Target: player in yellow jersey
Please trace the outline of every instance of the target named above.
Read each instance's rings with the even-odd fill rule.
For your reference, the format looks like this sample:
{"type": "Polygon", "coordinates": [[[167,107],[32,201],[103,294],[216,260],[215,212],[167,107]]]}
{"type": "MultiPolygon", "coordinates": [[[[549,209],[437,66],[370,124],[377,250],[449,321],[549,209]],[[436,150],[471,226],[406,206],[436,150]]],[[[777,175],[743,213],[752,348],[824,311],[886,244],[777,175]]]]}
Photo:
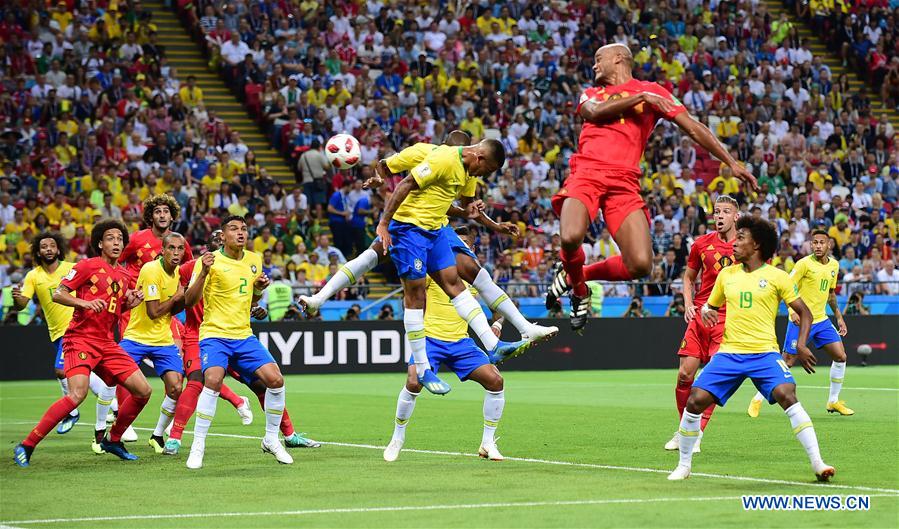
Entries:
{"type": "Polygon", "coordinates": [[[712,402],[723,406],[748,376],[770,403],[778,402],[785,411],[790,420],[795,435],[805,449],[817,478],[822,481],[828,481],[835,473],[835,469],[822,461],[812,421],[796,397],[796,386],[788,365],[777,352],[775,321],[781,299],[799,316],[798,342],[796,348],[797,361],[809,372],[814,372],[816,358],[806,345],[812,318],[812,313],[798,294],[798,290],[785,272],[766,264],[777,248],[778,240],[776,228],[765,220],[742,216],[737,222],[737,237],[733,244],[735,265],[726,268],[719,273],[709,299],[700,311],[703,323],[709,327],[717,323],[719,309],[726,304],[727,308],[723,340],[718,351],[695,381],[680,424],[679,464],[669,476],[668,480],[682,480],[690,477],[694,444],[699,439],[701,414],[712,402]]]}
{"type": "MultiPolygon", "coordinates": [[[[483,386],[486,392],[483,405],[484,425],[479,456],[493,460],[502,460],[503,456],[497,448],[494,435],[505,404],[503,379],[492,360],[503,361],[497,357],[492,359],[468,336],[468,324],[457,313],[449,297],[432,279],[427,278],[427,303],[425,317],[426,350],[429,363],[436,373],[442,365],[453,371],[461,381],[474,380],[483,386]]],[[[398,398],[393,437],[382,455],[386,461],[391,462],[397,459],[404,443],[406,427],[414,409],[416,400],[423,386],[420,382],[414,366],[410,359],[407,381],[398,398]]],[[[464,243],[471,246],[472,241],[467,227],[459,227],[456,232],[464,243]]]]}
{"type": "Polygon", "coordinates": [[[139,365],[145,359],[149,359],[165,387],[165,395],[156,427],[148,442],[157,454],[163,453],[165,442],[162,435],[174,416],[175,408],[182,389],[183,375],[183,364],[171,330],[171,317],[184,309],[184,289],[180,283],[179,267],[185,253],[186,242],[183,236],[176,232],[170,232],[162,237],[162,256],[143,265],[140,270],[135,287],[143,292],[143,301],[131,311],[129,322],[119,345],[139,365]]]}
{"type": "MultiPolygon", "coordinates": [[[[451,388],[434,374],[427,360],[424,318],[427,275],[436,282],[451,299],[457,314],[465,320],[491,354],[502,356],[514,354],[527,347],[529,341],[502,342],[494,335],[480,306],[460,279],[451,242],[443,228],[447,211],[458,196],[474,196],[476,185],[475,176],[487,176],[500,168],[506,159],[502,144],[495,140],[488,139],[471,146],[437,146],[430,150],[398,185],[387,202],[376,232],[396,267],[404,287],[404,325],[419,380],[426,389],[437,394],[446,394],[451,388]]],[[[471,218],[477,217],[476,207],[469,207],[471,218]]]]}
{"type": "MultiPolygon", "coordinates": [[[[839,264],[837,260],[829,256],[831,249],[831,240],[826,231],[817,228],[811,232],[811,254],[799,260],[789,274],[797,287],[800,295],[810,308],[813,318],[809,338],[816,348],[825,350],[832,359],[830,374],[830,393],[826,408],[828,412],[843,415],[853,415],[854,411],[846,406],[839,398],[846,370],[846,355],[841,336],[847,335],[847,328],[837,302],[835,291],[838,282],[839,264]],[[827,317],[826,310],[828,304],[833,312],[837,323],[836,328],[827,317]]],[[[788,359],[795,358],[798,334],[798,315],[790,310],[790,318],[782,351],[789,355],[788,359]]],[[[748,411],[750,416],[757,417],[760,411],[763,396],[757,394],[751,401],[748,411]]]]}
{"type": "MultiPolygon", "coordinates": [[[[74,309],[54,302],[51,297],[61,281],[70,271],[75,264],[61,260],[66,251],[65,241],[59,233],[45,232],[34,237],[31,246],[33,261],[37,266],[27,273],[21,287],[13,286],[12,293],[16,308],[22,310],[32,298],[36,296],[48,327],[51,341],[56,349],[55,372],[64,396],[69,394],[68,381],[65,375],[62,348],[63,335],[71,322],[74,309]]],[[[115,391],[92,373],[90,377],[90,388],[98,396],[96,428],[105,431],[108,413],[114,397],[115,391]]],[[[57,433],[64,434],[70,431],[81,417],[76,407],[58,426],[57,433]]]]}
{"type": "Polygon", "coordinates": [[[284,380],[278,365],[270,354],[253,334],[250,324],[251,308],[261,297],[271,280],[262,272],[262,259],[259,254],[246,250],[248,231],[246,220],[239,216],[228,216],[222,223],[222,246],[219,251],[206,253],[196,264],[185,297],[186,306],[190,307],[204,300],[204,315],[199,331],[199,346],[204,379],[204,386],[197,403],[194,437],[186,467],[193,469],[201,469],[205,450],[205,441],[214,416],[218,397],[226,369],[231,367],[247,379],[258,378],[265,386],[265,435],[262,441],[262,451],[273,454],[279,463],[292,464],[293,460],[279,440],[278,435],[285,403],[284,380]]]}
{"type": "MultiPolygon", "coordinates": [[[[500,314],[519,331],[523,339],[533,342],[549,339],[559,333],[556,326],[542,326],[528,321],[509,297],[493,280],[490,274],[480,266],[476,254],[462,242],[444,217],[442,231],[449,242],[460,278],[475,287],[481,297],[491,310],[500,314]]],[[[315,314],[323,303],[379,264],[388,260],[380,239],[376,239],[367,250],[340,267],[340,273],[334,274],[316,294],[309,296],[300,296],[298,301],[308,314],[315,314]]],[[[378,188],[390,175],[405,172],[417,166],[437,146],[429,143],[417,143],[379,162],[376,171],[376,175],[365,182],[365,188],[378,188]]],[[[520,234],[517,226],[509,222],[497,223],[477,207],[478,216],[475,221],[492,231],[518,238],[520,234]]],[[[460,198],[461,207],[451,205],[446,215],[468,220],[469,214],[464,208],[475,201],[473,186],[465,189],[460,198]]],[[[471,137],[463,131],[454,130],[447,135],[445,146],[468,146],[471,137]]]]}

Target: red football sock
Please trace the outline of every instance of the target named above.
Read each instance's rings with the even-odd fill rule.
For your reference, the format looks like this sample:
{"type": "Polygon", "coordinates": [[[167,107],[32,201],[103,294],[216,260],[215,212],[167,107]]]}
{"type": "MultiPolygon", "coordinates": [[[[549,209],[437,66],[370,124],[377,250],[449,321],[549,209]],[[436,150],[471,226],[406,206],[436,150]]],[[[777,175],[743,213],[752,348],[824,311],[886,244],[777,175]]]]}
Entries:
{"type": "MultiPolygon", "coordinates": [[[[290,418],[286,406],[282,415],[282,420],[280,426],[281,433],[286,437],[292,435],[295,431],[290,418]]],[[[265,410],[265,390],[256,394],[263,411],[265,410]]]]}
{"type": "Polygon", "coordinates": [[[228,386],[223,383],[221,387],[220,394],[220,398],[226,400],[230,403],[236,408],[243,404],[243,399],[232,390],[228,386]]]}
{"type": "Polygon", "coordinates": [[[73,410],[77,408],[77,404],[67,395],[57,400],[45,413],[35,428],[31,431],[22,444],[27,447],[33,448],[61,421],[73,410]]]}
{"type": "Polygon", "coordinates": [[[599,262],[584,267],[584,274],[585,280],[625,281],[633,279],[624,264],[622,256],[616,255],[599,262]]]}
{"type": "Polygon", "coordinates": [[[119,411],[115,422],[112,426],[109,433],[109,440],[113,442],[119,442],[126,429],[132,424],[149,400],[149,398],[141,398],[134,395],[130,394],[123,406],[120,402],[119,411]]]}
{"type": "Polygon", "coordinates": [[[679,416],[682,417],[691,391],[693,380],[683,384],[677,383],[675,390],[676,400],[676,404],[679,416]]]}
{"type": "Polygon", "coordinates": [[[172,429],[170,433],[169,437],[177,440],[181,440],[184,428],[185,428],[196,408],[199,396],[203,388],[203,383],[199,381],[189,380],[186,386],[179,397],[176,406],[172,429]]]}
{"type": "Polygon", "coordinates": [[[716,406],[715,404],[712,404],[703,412],[701,420],[701,430],[704,431],[707,425],[716,406]]]}
{"type": "Polygon", "coordinates": [[[121,410],[125,402],[131,397],[131,393],[121,384],[116,385],[116,398],[118,402],[118,409],[121,410]]]}
{"type": "Polygon", "coordinates": [[[569,283],[575,296],[582,298],[587,296],[588,291],[584,277],[584,265],[586,258],[582,246],[578,246],[576,250],[570,251],[562,248],[560,253],[564,269],[567,274],[569,283]]]}

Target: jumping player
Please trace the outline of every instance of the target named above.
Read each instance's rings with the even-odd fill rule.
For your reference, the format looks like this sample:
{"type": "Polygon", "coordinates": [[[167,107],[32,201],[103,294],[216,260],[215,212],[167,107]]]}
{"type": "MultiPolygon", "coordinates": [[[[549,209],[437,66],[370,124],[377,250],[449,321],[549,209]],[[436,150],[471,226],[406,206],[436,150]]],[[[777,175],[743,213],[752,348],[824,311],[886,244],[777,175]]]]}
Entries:
{"type": "Polygon", "coordinates": [[[586,324],[589,297],[585,280],[625,281],[649,275],[652,267],[652,249],[647,210],[640,194],[640,163],[646,141],[660,118],[672,121],[692,139],[730,167],[736,177],[756,187],[755,179],[726,149],[705,126],[688,115],[684,106],[666,90],[656,83],[637,80],[632,77],[633,58],[627,45],[615,43],[603,46],[596,51],[594,69],[596,87],[588,88],[581,96],[576,112],[584,121],[577,152],[570,160],[570,175],[552,200],[553,209],[560,217],[562,246],[561,253],[562,268],[557,273],[546,299],[547,308],[558,309],[560,296],[571,289],[571,328],[579,332],[586,324]],[[599,210],[622,253],[586,267],[582,243],[587,230],[599,210]]]}
{"type": "MultiPolygon", "coordinates": [[[[462,242],[444,219],[443,231],[451,246],[460,278],[474,287],[492,311],[500,313],[517,328],[523,339],[533,341],[548,340],[559,332],[556,326],[545,327],[529,322],[510,298],[493,280],[490,274],[481,267],[474,252],[462,242]]],[[[314,296],[299,296],[299,303],[308,313],[314,315],[322,304],[348,285],[353,284],[366,273],[389,259],[383,250],[380,239],[376,239],[367,250],[363,251],[359,256],[343,265],[314,296]]],[[[436,147],[426,143],[419,143],[378,163],[375,175],[364,183],[364,188],[378,188],[391,173],[396,174],[410,170],[423,161],[425,156],[436,147]]],[[[475,220],[492,231],[519,237],[518,227],[512,223],[498,223],[484,213],[483,208],[477,207],[478,216],[475,220]]],[[[469,216],[467,209],[475,198],[462,195],[461,200],[462,208],[452,205],[446,214],[467,220],[469,216]]],[[[445,145],[454,146],[466,146],[470,144],[470,136],[462,131],[456,130],[448,133],[445,145]]]]}
{"type": "MultiPolygon", "coordinates": [[[[832,359],[830,374],[830,393],[826,408],[827,412],[848,416],[855,414],[839,397],[846,369],[846,354],[841,337],[847,335],[847,328],[836,299],[835,289],[838,281],[839,263],[829,255],[831,243],[830,236],[823,230],[817,229],[812,231],[811,248],[812,254],[800,259],[789,274],[799,290],[799,294],[812,311],[813,321],[809,338],[816,348],[825,350],[832,359]],[[827,316],[826,311],[827,304],[831,307],[837,323],[836,329],[827,316]]],[[[798,333],[798,315],[791,310],[782,352],[788,354],[787,363],[791,366],[796,357],[798,333]]],[[[760,411],[763,395],[757,394],[750,403],[748,412],[751,417],[757,417],[760,411]]]]}
{"type": "Polygon", "coordinates": [[[139,274],[136,286],[143,294],[143,302],[134,309],[120,345],[138,365],[146,358],[152,361],[155,371],[163,382],[166,394],[161,406],[160,416],[155,429],[148,443],[158,453],[162,453],[164,445],[162,434],[172,419],[182,386],[182,365],[171,329],[172,316],[184,309],[184,290],[179,281],[179,265],[183,257],[186,243],[184,237],[174,231],[163,236],[163,251],[160,257],[144,265],[139,274]]]}
{"type": "MultiPolygon", "coordinates": [[[[426,276],[430,276],[451,298],[457,313],[466,320],[487,350],[499,356],[513,356],[522,352],[528,345],[527,341],[510,343],[502,342],[494,335],[480,306],[459,278],[450,241],[443,229],[447,210],[458,195],[474,197],[476,181],[472,176],[487,176],[503,165],[505,156],[501,142],[489,139],[468,147],[434,146],[397,186],[387,202],[376,231],[382,242],[384,254],[389,252],[404,286],[404,324],[420,383],[432,393],[444,394],[452,389],[434,374],[429,365],[425,348],[424,311],[426,292],[426,276]]],[[[471,217],[476,216],[475,208],[470,206],[471,217]]]]}
{"type": "MultiPolygon", "coordinates": [[[[32,240],[31,251],[34,263],[39,264],[26,274],[21,288],[17,285],[12,288],[12,295],[16,308],[22,310],[35,295],[42,310],[53,345],[57,352],[55,364],[55,373],[61,387],[63,396],[69,395],[68,382],[65,374],[62,341],[63,335],[70,323],[74,308],[52,302],[52,297],[60,282],[72,269],[74,263],[60,260],[66,250],[64,238],[56,233],[46,232],[38,235],[32,240]]],[[[96,429],[105,431],[108,412],[116,390],[105,385],[95,374],[91,372],[89,384],[91,390],[98,398],[96,408],[97,412],[96,429]]],[[[56,433],[63,434],[68,433],[81,418],[76,407],[59,425],[56,433]]]]}
{"type": "MultiPolygon", "coordinates": [[[[719,310],[719,323],[711,328],[704,326],[700,318],[696,318],[696,313],[707,300],[719,272],[733,263],[733,242],[736,236],[735,222],[739,214],[738,202],[729,195],[721,195],[716,200],[714,208],[715,231],[697,238],[691,247],[683,280],[686,311],[683,318],[689,324],[678,352],[679,366],[675,392],[678,415],[682,417],[696,373],[701,365],[707,364],[720,345],[724,329],[725,306],[719,310]],[[701,281],[699,290],[694,297],[695,282],[698,275],[701,281]]],[[[701,432],[705,429],[715,408],[713,403],[702,413],[701,432]]],[[[678,432],[665,446],[666,450],[678,450],[678,432]]],[[[693,451],[700,452],[701,435],[693,451]]]]}
{"type": "Polygon", "coordinates": [[[126,289],[127,280],[116,263],[128,239],[127,230],[120,221],[104,220],[95,225],[91,234],[91,251],[99,256],[78,262],[60,283],[53,296],[53,301],[75,309],[63,342],[65,369],[70,393],[55,402],[28,436],[14,448],[14,460],[19,466],[28,467],[35,447],[53,428],[84,400],[89,384],[89,375],[92,370],[109,386],[120,384],[130,392],[129,397],[121,401],[118,415],[109,432],[99,443],[103,450],[125,460],[135,460],[138,456],[128,453],[121,441],[121,437],[151,397],[151,387],[132,358],[121,349],[114,339],[113,330],[122,310],[127,310],[142,302],[142,293],[126,289]]]}
{"type": "Polygon", "coordinates": [[[701,412],[716,401],[722,407],[748,376],[770,403],[779,403],[789,418],[795,435],[806,451],[815,474],[820,481],[826,481],[835,474],[834,468],[823,462],[811,419],[796,398],[796,385],[788,367],[777,352],[775,320],[781,299],[799,315],[797,354],[799,361],[808,372],[814,372],[815,356],[805,345],[813,316],[798,294],[798,290],[784,271],[765,264],[776,252],[778,237],[774,226],[762,219],[743,217],[737,221],[737,237],[733,244],[735,265],[720,271],[707,303],[701,308],[700,316],[708,328],[718,324],[718,309],[727,303],[728,310],[723,339],[719,350],[694,382],[680,425],[679,447],[680,461],[675,470],[668,476],[668,480],[682,480],[690,477],[694,444],[699,440],[701,412]]]}
{"type": "Polygon", "coordinates": [[[204,388],[198,400],[193,441],[187,463],[187,468],[198,469],[202,467],[206,439],[215,411],[226,368],[230,366],[248,378],[255,376],[266,386],[265,407],[266,427],[261,446],[263,452],[272,453],[279,463],[292,464],[293,459],[277,438],[285,404],[284,379],[276,362],[253,334],[250,325],[250,313],[253,303],[259,300],[270,279],[262,272],[262,260],[259,254],[246,250],[248,231],[245,219],[239,216],[228,216],[222,223],[223,246],[219,251],[206,253],[196,264],[185,297],[186,307],[192,307],[202,299],[204,303],[204,313],[199,335],[204,382],[204,388]]]}
{"type": "MultiPolygon", "coordinates": [[[[488,356],[468,335],[468,327],[465,321],[457,314],[449,297],[432,279],[427,278],[427,303],[425,314],[426,349],[429,362],[435,372],[443,365],[452,370],[462,382],[470,379],[480,383],[485,390],[483,409],[484,425],[481,443],[478,452],[481,457],[501,462],[503,458],[496,445],[495,432],[505,405],[503,378],[488,356]]],[[[407,380],[398,397],[393,437],[383,453],[384,460],[391,462],[397,459],[404,443],[406,429],[422,387],[410,358],[407,380]]],[[[464,226],[456,229],[456,233],[467,244],[472,244],[468,228],[464,226]]]]}

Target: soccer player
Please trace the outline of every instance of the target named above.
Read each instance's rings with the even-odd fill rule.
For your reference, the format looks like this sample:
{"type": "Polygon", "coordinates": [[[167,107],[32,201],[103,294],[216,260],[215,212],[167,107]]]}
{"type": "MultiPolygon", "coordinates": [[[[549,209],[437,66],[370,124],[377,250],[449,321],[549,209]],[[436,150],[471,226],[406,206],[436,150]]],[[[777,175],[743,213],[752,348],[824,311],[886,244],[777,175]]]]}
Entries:
{"type": "Polygon", "coordinates": [[[202,299],[204,303],[204,312],[199,334],[204,386],[197,403],[194,437],[187,463],[187,468],[198,469],[202,467],[207,434],[212,421],[226,368],[231,367],[248,378],[255,376],[266,386],[264,404],[266,421],[265,434],[261,444],[263,452],[272,453],[279,463],[292,465],[293,459],[277,438],[285,404],[284,379],[276,362],[253,334],[250,325],[250,313],[253,303],[259,300],[270,279],[262,272],[262,260],[259,254],[246,250],[248,231],[246,220],[239,216],[228,216],[222,223],[223,248],[216,252],[207,252],[196,264],[185,297],[186,307],[192,307],[202,299]]]}
{"type": "MultiPolygon", "coordinates": [[[[410,170],[410,174],[399,183],[387,202],[376,231],[381,240],[384,254],[389,252],[403,284],[404,292],[404,328],[411,347],[417,374],[422,385],[432,393],[445,394],[452,388],[439,379],[430,368],[425,349],[424,314],[426,279],[428,275],[450,296],[457,312],[470,326],[487,350],[492,354],[506,357],[521,354],[530,344],[526,341],[503,343],[494,335],[480,306],[459,278],[454,255],[447,235],[442,229],[448,209],[457,196],[474,196],[477,181],[471,177],[489,175],[503,165],[505,158],[502,143],[489,139],[468,147],[436,146],[426,154],[421,162],[410,170]]],[[[469,207],[470,216],[474,217],[476,213],[472,203],[469,207]]]]}
{"type": "MultiPolygon", "coordinates": [[[[686,308],[684,318],[688,326],[678,352],[679,364],[675,394],[678,414],[681,418],[695,377],[700,366],[708,363],[712,355],[716,353],[720,345],[724,329],[725,307],[720,309],[718,324],[711,328],[704,326],[700,318],[696,318],[696,313],[707,300],[719,272],[733,263],[733,242],[736,236],[735,222],[739,214],[738,202],[729,195],[721,195],[715,200],[714,211],[715,231],[697,238],[691,246],[683,281],[684,287],[684,299],[686,308]],[[698,275],[701,281],[699,290],[694,297],[695,282],[698,275]]],[[[714,403],[703,412],[701,431],[705,429],[714,409],[714,403]]],[[[678,450],[678,432],[665,446],[666,450],[678,450]]],[[[701,435],[693,451],[700,452],[701,435]]]]}
{"type": "Polygon", "coordinates": [[[157,453],[162,453],[164,445],[163,432],[172,419],[182,386],[182,363],[171,329],[172,316],[184,309],[184,290],[179,281],[179,266],[184,255],[186,241],[179,233],[171,232],[163,236],[163,251],[160,258],[143,265],[135,286],[143,293],[143,302],[133,309],[127,328],[119,345],[139,365],[145,358],[151,361],[156,372],[163,382],[166,394],[162,403],[160,416],[155,429],[148,442],[157,453]]]}
{"type": "MultiPolygon", "coordinates": [[[[163,451],[164,455],[175,455],[179,453],[184,429],[196,409],[198,399],[203,389],[204,380],[200,357],[199,340],[199,331],[203,318],[203,302],[201,301],[185,310],[185,322],[181,345],[183,369],[187,383],[177,402],[170,432],[163,451]]],[[[221,386],[220,397],[229,402],[236,408],[244,425],[252,424],[253,416],[248,399],[238,395],[223,382],[221,386]]],[[[310,441],[293,431],[292,424],[286,409],[282,421],[281,430],[285,437],[286,447],[308,446],[310,441]]],[[[197,260],[191,260],[181,264],[179,272],[181,286],[187,288],[197,260]]],[[[214,230],[206,246],[208,252],[214,252],[220,249],[222,244],[222,230],[214,230]]],[[[259,397],[264,409],[265,386],[260,382],[251,387],[259,397]]],[[[250,313],[255,317],[264,316],[259,313],[250,313]]],[[[262,309],[257,306],[253,310],[262,309]]]]}
{"type": "MultiPolygon", "coordinates": [[[[426,350],[429,362],[435,372],[443,365],[455,372],[460,381],[473,380],[481,384],[485,391],[483,409],[484,425],[481,443],[478,452],[481,457],[501,462],[503,458],[496,445],[495,432],[505,405],[503,378],[489,357],[468,335],[468,324],[457,313],[449,297],[431,278],[427,278],[427,303],[425,313],[426,350]]],[[[404,443],[406,429],[422,387],[410,358],[407,380],[398,397],[393,437],[383,453],[384,460],[391,462],[397,459],[404,443]]],[[[473,244],[468,228],[464,226],[454,230],[466,244],[473,244]]]]}
{"type": "Polygon", "coordinates": [[[61,421],[84,400],[89,384],[89,375],[92,370],[108,385],[121,384],[131,393],[120,403],[119,413],[108,434],[98,442],[103,450],[125,460],[135,460],[138,456],[128,453],[121,441],[121,436],[147,403],[151,395],[151,387],[132,358],[121,349],[114,339],[113,330],[122,310],[127,310],[142,302],[142,292],[126,289],[127,279],[116,263],[128,239],[127,230],[121,222],[114,220],[105,220],[95,224],[91,234],[91,251],[99,256],[78,262],[68,273],[54,292],[53,301],[66,306],[74,307],[73,317],[64,337],[63,346],[66,375],[68,379],[69,393],[54,403],[31,432],[14,450],[14,460],[19,466],[28,467],[35,447],[57,423],[61,421]]]}
{"type": "MultiPolygon", "coordinates": [[[[26,274],[21,288],[17,285],[11,289],[16,309],[23,309],[35,295],[44,315],[51,341],[57,351],[55,366],[55,373],[61,387],[63,396],[69,394],[68,381],[65,374],[62,341],[63,335],[72,318],[73,308],[53,302],[52,297],[60,282],[72,269],[74,263],[60,260],[66,250],[64,239],[57,233],[45,232],[38,235],[32,240],[31,251],[34,263],[38,265],[26,274]]],[[[89,384],[91,391],[98,395],[96,429],[105,431],[107,415],[116,390],[105,385],[95,374],[91,372],[89,384]]],[[[81,418],[76,407],[59,425],[56,433],[63,434],[68,433],[81,418]]]]}
{"type": "Polygon", "coordinates": [[[726,303],[728,307],[723,339],[720,348],[694,382],[680,425],[679,447],[680,461],[675,470],[668,476],[668,480],[682,480],[690,477],[694,444],[699,439],[701,412],[713,403],[723,406],[748,376],[770,403],[779,403],[789,418],[795,435],[806,451],[815,474],[822,481],[826,481],[836,473],[833,467],[823,463],[811,419],[797,399],[795,382],[787,365],[777,352],[775,320],[781,299],[799,315],[797,358],[806,371],[813,372],[816,359],[812,352],[806,347],[812,316],[786,272],[765,264],[775,253],[778,242],[776,228],[765,220],[742,216],[737,222],[737,237],[733,244],[733,257],[737,264],[720,271],[707,303],[701,308],[700,316],[707,327],[714,327],[718,321],[718,310],[726,303]]]}
{"type": "MultiPolygon", "coordinates": [[[[839,263],[829,255],[831,248],[831,239],[824,230],[817,229],[812,231],[811,248],[813,253],[797,261],[790,275],[799,290],[800,297],[808,304],[813,316],[813,320],[809,338],[816,348],[825,350],[832,359],[830,371],[830,395],[825,409],[830,413],[836,413],[846,416],[855,414],[839,397],[846,369],[846,354],[841,337],[847,335],[847,327],[838,305],[835,292],[838,280],[839,263]],[[837,323],[836,329],[827,316],[826,311],[827,304],[831,307],[837,323]]],[[[798,328],[798,315],[791,310],[782,352],[788,354],[788,365],[792,365],[797,350],[798,328]]],[[[748,412],[751,417],[758,417],[764,396],[757,394],[751,401],[748,412]]]]}
{"type": "MultiPolygon", "coordinates": [[[[445,225],[441,228],[450,243],[460,278],[473,286],[491,309],[501,314],[517,328],[523,339],[534,342],[548,339],[559,333],[556,326],[541,326],[528,321],[509,297],[493,280],[490,274],[481,267],[474,252],[462,242],[450,226],[445,225]]],[[[382,262],[389,260],[379,239],[375,239],[368,250],[363,251],[359,256],[343,265],[314,296],[299,296],[299,304],[313,316],[324,302],[382,262]]],[[[389,175],[408,171],[423,161],[425,157],[436,146],[426,143],[419,143],[378,163],[376,170],[376,175],[365,182],[364,188],[376,188],[383,184],[389,175]]],[[[498,223],[489,217],[481,207],[477,207],[478,216],[475,220],[492,231],[519,237],[518,227],[512,223],[498,223]]],[[[469,219],[467,208],[474,200],[473,196],[469,197],[462,195],[461,200],[463,208],[453,205],[448,210],[447,215],[469,219]]],[[[470,142],[469,134],[456,130],[449,133],[445,145],[453,146],[467,146],[470,142]]]]}
{"type": "MultiPolygon", "coordinates": [[[[148,228],[136,232],[131,236],[128,244],[122,253],[120,261],[132,285],[136,284],[140,271],[145,264],[155,260],[163,251],[163,237],[171,232],[172,222],[180,216],[180,204],[170,195],[161,194],[152,196],[145,200],[143,204],[143,222],[148,228]]],[[[185,262],[193,259],[191,247],[186,245],[184,255],[185,262]]]]}
{"type": "Polygon", "coordinates": [[[755,187],[755,179],[728,151],[703,124],[689,116],[682,104],[658,83],[637,80],[632,77],[633,58],[627,45],[613,43],[601,47],[596,51],[593,69],[597,87],[588,88],[580,97],[577,113],[584,121],[577,152],[570,160],[570,175],[552,200],[553,209],[560,217],[562,246],[561,257],[562,266],[547,294],[547,308],[558,308],[560,296],[571,290],[571,328],[579,332],[586,324],[589,301],[586,280],[626,281],[648,275],[652,267],[652,249],[647,210],[640,192],[640,163],[646,141],[660,118],[672,121],[691,138],[732,169],[735,176],[755,187]],[[601,207],[605,223],[622,253],[585,267],[585,256],[582,245],[586,231],[601,207]]]}

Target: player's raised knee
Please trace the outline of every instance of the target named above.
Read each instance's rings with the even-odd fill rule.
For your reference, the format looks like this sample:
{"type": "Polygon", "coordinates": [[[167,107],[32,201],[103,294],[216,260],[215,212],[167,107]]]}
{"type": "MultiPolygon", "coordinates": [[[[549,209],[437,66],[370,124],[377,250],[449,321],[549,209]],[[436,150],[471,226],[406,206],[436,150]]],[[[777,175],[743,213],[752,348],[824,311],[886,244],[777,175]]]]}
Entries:
{"type": "Polygon", "coordinates": [[[678,372],[677,379],[677,386],[691,386],[694,380],[694,373],[689,373],[684,367],[680,367],[678,372]]]}
{"type": "Polygon", "coordinates": [[[270,376],[266,381],[266,387],[274,389],[280,388],[284,386],[284,377],[280,373],[270,376]]]}
{"type": "Polygon", "coordinates": [[[624,264],[632,278],[639,278],[647,276],[652,272],[652,252],[651,251],[639,251],[625,257],[624,258],[624,264]]]}
{"type": "Polygon", "coordinates": [[[136,388],[129,389],[130,393],[135,397],[141,399],[147,399],[151,398],[152,394],[152,388],[148,383],[144,382],[143,384],[139,384],[136,388]]]}
{"type": "Polygon", "coordinates": [[[70,384],[69,389],[68,395],[71,400],[75,403],[80,405],[85,399],[89,388],[87,385],[83,386],[70,384]]]}
{"type": "Polygon", "coordinates": [[[484,387],[487,391],[496,392],[503,391],[504,387],[504,380],[501,374],[496,373],[488,376],[484,381],[484,387]]]}

